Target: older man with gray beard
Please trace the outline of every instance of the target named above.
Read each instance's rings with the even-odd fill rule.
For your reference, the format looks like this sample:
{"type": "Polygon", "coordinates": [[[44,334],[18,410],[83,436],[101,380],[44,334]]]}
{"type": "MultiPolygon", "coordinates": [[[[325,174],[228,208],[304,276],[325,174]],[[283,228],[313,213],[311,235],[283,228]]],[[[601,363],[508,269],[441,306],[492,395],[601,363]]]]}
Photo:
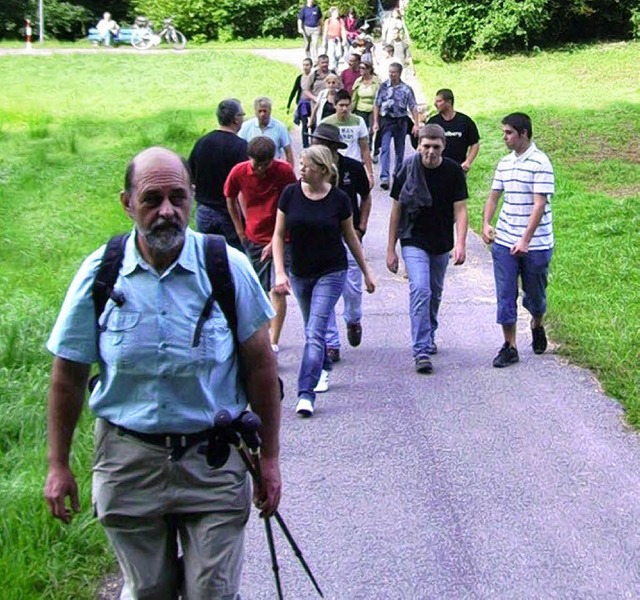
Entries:
{"type": "Polygon", "coordinates": [[[80,509],[78,488],[69,463],[73,433],[81,413],[91,364],[98,362],[100,371],[88,403],[97,420],[95,430],[96,447],[93,471],[93,508],[114,549],[124,577],[123,598],[177,598],[179,592],[189,599],[237,598],[242,564],[244,530],[250,507],[250,489],[246,469],[237,452],[231,452],[221,468],[210,468],[198,448],[211,437],[215,414],[224,409],[233,419],[250,404],[262,421],[262,487],[254,491],[254,499],[264,515],[272,514],[278,506],[281,485],[278,461],[280,406],[275,360],[269,344],[268,321],[275,314],[245,255],[227,247],[228,268],[235,284],[237,350],[233,335],[219,306],[215,303],[195,344],[200,312],[212,293],[205,260],[206,237],[188,228],[194,189],[186,162],[167,148],[150,148],[137,155],[127,169],[121,203],[135,226],[125,245],[113,291],[96,323],[93,285],[103,260],[104,246],[88,256],[73,280],[47,345],[54,356],[48,410],[49,469],[44,493],[52,515],[68,524],[80,509]],[[184,553],[184,582],[179,591],[178,539],[184,553]],[[241,361],[244,385],[237,383],[241,361]]]}

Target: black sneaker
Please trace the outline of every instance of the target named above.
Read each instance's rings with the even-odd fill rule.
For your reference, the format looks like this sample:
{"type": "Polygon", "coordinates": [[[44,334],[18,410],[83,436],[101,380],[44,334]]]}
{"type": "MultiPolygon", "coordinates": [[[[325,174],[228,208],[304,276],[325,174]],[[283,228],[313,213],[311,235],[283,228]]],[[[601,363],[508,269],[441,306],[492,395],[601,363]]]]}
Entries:
{"type": "Polygon", "coordinates": [[[436,355],[438,352],[437,344],[434,342],[432,342],[431,347],[427,350],[428,354],[432,355],[436,355]]]}
{"type": "Polygon", "coordinates": [[[337,348],[327,348],[327,355],[329,359],[332,363],[335,363],[340,362],[341,358],[340,354],[340,350],[337,348]]]}
{"type": "Polygon", "coordinates": [[[347,324],[347,338],[349,343],[352,347],[356,347],[360,345],[362,337],[362,325],[358,322],[357,323],[347,324]]]}
{"type": "Polygon", "coordinates": [[[417,373],[425,374],[432,373],[433,367],[429,356],[424,355],[416,358],[415,361],[415,369],[417,373]]]}
{"type": "Polygon", "coordinates": [[[547,347],[547,340],[545,332],[544,326],[540,325],[540,326],[532,328],[532,346],[534,354],[543,354],[547,347]]]}
{"type": "Polygon", "coordinates": [[[499,368],[503,368],[515,363],[519,362],[519,358],[517,350],[515,347],[510,346],[508,342],[505,342],[501,348],[498,354],[493,361],[493,367],[499,368]]]}
{"type": "Polygon", "coordinates": [[[380,188],[384,190],[388,190],[389,188],[389,184],[388,180],[384,179],[381,179],[380,184],[380,188]]]}

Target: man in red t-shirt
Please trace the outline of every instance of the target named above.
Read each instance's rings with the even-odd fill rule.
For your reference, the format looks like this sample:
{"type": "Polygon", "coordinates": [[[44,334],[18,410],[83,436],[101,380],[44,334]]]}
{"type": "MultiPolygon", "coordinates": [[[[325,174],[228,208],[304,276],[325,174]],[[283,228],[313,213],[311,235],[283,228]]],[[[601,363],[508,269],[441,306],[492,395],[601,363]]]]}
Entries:
{"type": "Polygon", "coordinates": [[[283,189],[297,180],[292,168],[287,162],[275,158],[276,147],[274,141],[265,136],[258,136],[249,141],[247,149],[249,160],[238,164],[232,168],[223,187],[229,212],[237,233],[250,259],[263,287],[270,295],[276,314],[271,323],[271,341],[274,352],[278,352],[278,344],[286,312],[286,296],[273,293],[272,289],[274,281],[271,243],[275,225],[279,197],[283,189]]]}

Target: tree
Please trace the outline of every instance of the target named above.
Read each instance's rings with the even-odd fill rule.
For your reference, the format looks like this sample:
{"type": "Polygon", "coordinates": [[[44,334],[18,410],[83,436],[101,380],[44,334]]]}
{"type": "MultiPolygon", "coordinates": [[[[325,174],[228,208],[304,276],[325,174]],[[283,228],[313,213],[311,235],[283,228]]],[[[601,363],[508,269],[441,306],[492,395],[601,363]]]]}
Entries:
{"type": "Polygon", "coordinates": [[[638,7],[638,0],[411,0],[405,17],[413,40],[419,45],[435,51],[446,60],[458,60],[479,53],[500,53],[527,50],[535,46],[541,47],[561,43],[591,40],[604,37],[627,38],[631,36],[631,18],[633,9],[638,7]]]}

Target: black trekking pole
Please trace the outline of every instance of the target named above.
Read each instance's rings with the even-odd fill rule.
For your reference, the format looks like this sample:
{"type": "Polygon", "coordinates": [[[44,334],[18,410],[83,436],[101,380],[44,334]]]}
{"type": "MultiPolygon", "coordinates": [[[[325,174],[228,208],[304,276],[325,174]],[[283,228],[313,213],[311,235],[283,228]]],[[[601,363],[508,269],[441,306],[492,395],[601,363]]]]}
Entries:
{"type": "MultiPolygon", "coordinates": [[[[241,436],[233,427],[233,423],[230,415],[227,410],[222,410],[216,416],[214,422],[214,429],[218,429],[226,442],[234,446],[253,479],[256,486],[261,486],[261,480],[259,476],[259,465],[256,469],[244,447],[244,442],[241,436]]],[[[279,566],[273,536],[270,517],[265,515],[264,519],[266,535],[277,592],[279,600],[283,600],[283,596],[279,572],[279,566]]]]}
{"type": "MultiPolygon", "coordinates": [[[[261,483],[260,460],[260,453],[261,441],[258,430],[261,425],[260,419],[255,413],[249,412],[243,412],[238,419],[234,420],[234,424],[254,460],[256,476],[259,485],[261,483]]],[[[273,515],[302,567],[320,596],[324,597],[322,592],[299,548],[279,512],[276,510],[273,515]]]]}

